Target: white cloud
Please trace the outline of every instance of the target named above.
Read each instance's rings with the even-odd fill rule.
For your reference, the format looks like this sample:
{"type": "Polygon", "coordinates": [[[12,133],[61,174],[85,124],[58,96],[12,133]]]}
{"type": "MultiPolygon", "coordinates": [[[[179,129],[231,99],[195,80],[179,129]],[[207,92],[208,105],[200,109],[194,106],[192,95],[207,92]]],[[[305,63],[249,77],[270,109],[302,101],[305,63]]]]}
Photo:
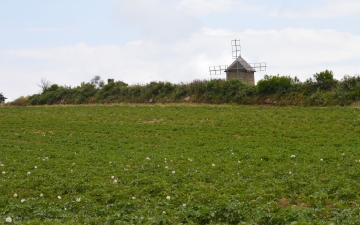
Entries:
{"type": "Polygon", "coordinates": [[[177,4],[178,9],[184,10],[186,12],[195,15],[199,16],[215,12],[225,12],[230,11],[235,7],[236,3],[234,0],[224,0],[220,1],[216,0],[180,0],[177,4]]]}
{"type": "Polygon", "coordinates": [[[309,78],[315,73],[327,69],[333,70],[338,80],[345,74],[354,75],[360,72],[358,66],[360,59],[360,36],[333,30],[296,29],[289,28],[280,30],[248,30],[241,32],[235,32],[228,30],[206,28],[192,35],[188,39],[169,43],[165,45],[150,39],[143,39],[123,45],[106,45],[90,46],[85,43],[59,47],[45,48],[24,48],[0,51],[0,59],[11,59],[13,63],[4,63],[4,60],[0,60],[0,73],[4,82],[0,82],[0,89],[7,98],[13,99],[22,95],[35,94],[39,89],[36,84],[44,77],[51,82],[63,85],[77,86],[83,81],[88,81],[95,75],[99,75],[104,79],[112,78],[132,84],[139,83],[143,84],[155,80],[175,82],[187,82],[197,79],[210,79],[207,67],[218,65],[228,65],[232,63],[231,46],[230,40],[235,39],[241,39],[242,49],[242,56],[250,63],[267,62],[268,71],[256,73],[256,80],[263,78],[264,74],[297,76],[302,80],[309,78]]]}
{"type": "Polygon", "coordinates": [[[177,1],[171,0],[150,0],[146,1],[138,0],[119,0],[116,8],[114,12],[116,17],[134,27],[137,27],[146,37],[155,39],[167,43],[175,40],[187,38],[187,37],[201,28],[201,20],[196,16],[184,13],[177,5],[177,1]]]}
{"type": "Polygon", "coordinates": [[[337,0],[330,0],[314,1],[312,4],[299,2],[280,1],[266,2],[264,1],[255,5],[253,1],[237,0],[225,0],[221,1],[213,0],[178,0],[177,7],[187,13],[197,16],[202,16],[206,14],[230,12],[239,12],[237,13],[245,12],[259,14],[272,17],[299,18],[320,18],[324,19],[329,18],[339,18],[356,16],[360,14],[360,1],[356,0],[345,0],[341,1],[337,0]]]}
{"type": "Polygon", "coordinates": [[[293,10],[285,7],[271,8],[269,7],[263,8],[262,13],[275,17],[298,18],[322,18],[320,19],[334,18],[349,17],[356,16],[360,14],[360,1],[356,0],[344,0],[340,1],[336,0],[326,0],[325,3],[321,6],[308,7],[304,9],[298,10],[293,10]]]}

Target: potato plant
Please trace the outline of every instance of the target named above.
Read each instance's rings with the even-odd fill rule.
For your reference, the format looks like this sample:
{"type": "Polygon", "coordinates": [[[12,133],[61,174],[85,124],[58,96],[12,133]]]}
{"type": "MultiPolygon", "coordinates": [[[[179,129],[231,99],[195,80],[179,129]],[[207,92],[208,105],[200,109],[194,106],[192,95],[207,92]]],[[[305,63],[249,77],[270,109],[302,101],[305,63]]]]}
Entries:
{"type": "Polygon", "coordinates": [[[161,105],[123,105],[13,107],[0,107],[0,223],[9,224],[358,224],[360,220],[360,110],[356,108],[326,108],[223,106],[179,104],[161,105]]]}

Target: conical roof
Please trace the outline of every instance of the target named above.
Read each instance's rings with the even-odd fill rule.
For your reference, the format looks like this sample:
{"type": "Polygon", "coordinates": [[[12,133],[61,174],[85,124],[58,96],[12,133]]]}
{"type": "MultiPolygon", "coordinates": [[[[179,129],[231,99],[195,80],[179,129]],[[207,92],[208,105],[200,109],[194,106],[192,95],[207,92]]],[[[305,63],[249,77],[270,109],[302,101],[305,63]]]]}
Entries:
{"type": "Polygon", "coordinates": [[[246,72],[256,72],[256,70],[252,67],[240,56],[225,70],[225,72],[232,71],[237,70],[235,71],[246,72]]]}

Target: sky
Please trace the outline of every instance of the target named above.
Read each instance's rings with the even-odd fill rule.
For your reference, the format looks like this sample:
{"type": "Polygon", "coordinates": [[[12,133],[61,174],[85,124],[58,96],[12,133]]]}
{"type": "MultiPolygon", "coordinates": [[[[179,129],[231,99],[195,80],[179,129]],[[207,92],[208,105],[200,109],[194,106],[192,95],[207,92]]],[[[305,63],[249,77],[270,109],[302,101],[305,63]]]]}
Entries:
{"type": "Polygon", "coordinates": [[[11,101],[19,97],[40,93],[41,89],[38,85],[43,78],[54,84],[76,87],[82,82],[89,82],[96,74],[106,81],[110,78],[130,84],[144,84],[154,81],[166,81],[174,83],[189,82],[199,79],[225,78],[225,75],[210,76],[208,66],[229,65],[233,62],[232,55],[231,40],[238,39],[241,43],[241,56],[249,63],[267,62],[267,70],[255,72],[255,82],[269,75],[297,76],[302,82],[325,69],[332,70],[336,79],[341,80],[344,75],[354,76],[360,73],[360,1],[356,0],[217,0],[61,0],[14,0],[0,2],[0,92],[11,101]]]}

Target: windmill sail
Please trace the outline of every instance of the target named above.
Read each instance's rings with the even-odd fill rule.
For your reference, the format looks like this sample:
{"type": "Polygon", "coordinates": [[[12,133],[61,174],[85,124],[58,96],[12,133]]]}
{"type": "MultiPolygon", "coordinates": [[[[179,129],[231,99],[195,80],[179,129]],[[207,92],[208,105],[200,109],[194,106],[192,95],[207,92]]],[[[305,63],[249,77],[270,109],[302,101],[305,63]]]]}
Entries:
{"type": "Polygon", "coordinates": [[[241,56],[241,49],[240,40],[233,40],[231,41],[232,49],[232,56],[235,61],[229,66],[224,65],[216,66],[210,66],[209,69],[210,75],[221,75],[225,73],[226,73],[226,79],[239,79],[243,81],[244,82],[254,84],[254,73],[258,71],[266,71],[267,66],[265,62],[259,63],[247,63],[241,56]]]}
{"type": "Polygon", "coordinates": [[[226,65],[220,65],[218,66],[210,66],[209,69],[210,75],[221,75],[225,73],[225,70],[229,67],[226,65]]]}

